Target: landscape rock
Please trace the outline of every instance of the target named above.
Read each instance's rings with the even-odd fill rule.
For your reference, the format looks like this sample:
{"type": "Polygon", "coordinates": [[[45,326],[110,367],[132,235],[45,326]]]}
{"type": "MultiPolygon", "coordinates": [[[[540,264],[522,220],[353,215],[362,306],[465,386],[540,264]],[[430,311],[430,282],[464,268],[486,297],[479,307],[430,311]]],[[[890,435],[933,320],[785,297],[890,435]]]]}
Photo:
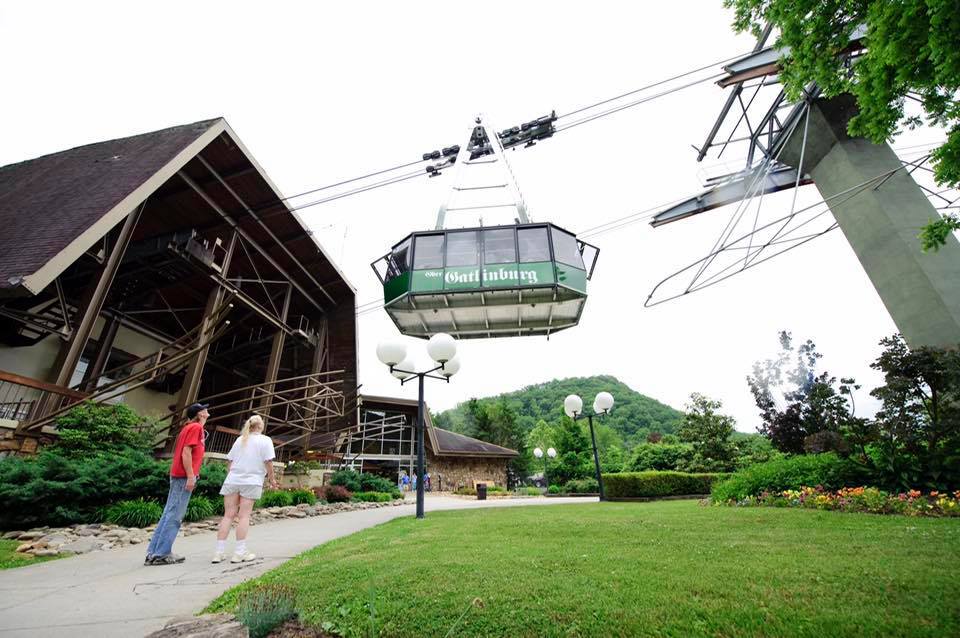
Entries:
{"type": "Polygon", "coordinates": [[[249,638],[249,631],[230,614],[214,614],[199,616],[185,616],[172,619],[161,630],[148,634],[147,638],[249,638]]]}
{"type": "Polygon", "coordinates": [[[31,541],[26,543],[23,543],[18,546],[15,552],[19,553],[23,553],[29,550],[33,549],[34,545],[31,541]]]}
{"type": "Polygon", "coordinates": [[[38,528],[38,530],[29,531],[21,533],[18,537],[17,540],[25,541],[37,539],[41,538],[46,535],[45,528],[38,528]]]}
{"type": "Polygon", "coordinates": [[[25,532],[22,530],[15,530],[6,532],[2,535],[2,539],[7,540],[13,540],[18,539],[20,535],[25,532]]]}
{"type": "Polygon", "coordinates": [[[68,552],[80,554],[88,553],[100,547],[100,542],[94,538],[79,538],[76,540],[60,547],[60,552],[68,552]]]}
{"type": "Polygon", "coordinates": [[[60,551],[58,549],[54,549],[40,549],[32,552],[34,556],[40,557],[51,556],[55,556],[60,554],[60,551]]]}

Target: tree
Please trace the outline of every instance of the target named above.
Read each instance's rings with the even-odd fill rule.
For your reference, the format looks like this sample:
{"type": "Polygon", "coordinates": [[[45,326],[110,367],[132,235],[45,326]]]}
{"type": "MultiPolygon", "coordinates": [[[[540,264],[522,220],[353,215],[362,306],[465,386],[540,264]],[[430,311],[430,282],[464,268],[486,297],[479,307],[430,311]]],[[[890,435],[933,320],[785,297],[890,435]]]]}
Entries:
{"type": "Polygon", "coordinates": [[[547,422],[541,418],[527,436],[527,446],[531,448],[538,447],[545,451],[551,447],[556,447],[556,439],[557,435],[555,427],[547,423],[547,422]]]}
{"type": "Polygon", "coordinates": [[[580,424],[565,416],[560,421],[557,431],[556,446],[558,453],[557,460],[550,471],[550,482],[562,485],[571,479],[585,478],[592,475],[592,450],[589,440],[580,424]]]}
{"type": "Polygon", "coordinates": [[[924,347],[910,350],[900,334],[881,340],[884,350],[871,367],[884,373],[885,384],[873,390],[870,394],[881,401],[881,409],[876,413],[877,465],[891,487],[914,487],[922,485],[931,488],[960,489],[960,351],[924,347]]]}
{"type": "MultiPolygon", "coordinates": [[[[783,61],[779,77],[790,99],[799,99],[809,82],[816,82],[826,97],[851,92],[857,100],[859,112],[849,123],[848,132],[882,144],[903,126],[913,127],[919,124],[919,118],[906,116],[905,107],[908,98],[921,103],[929,123],[947,128],[947,141],[931,152],[937,183],[952,187],[960,185],[960,81],[960,10],[956,0],[734,0],[724,0],[724,5],[735,9],[734,28],[740,32],[748,30],[758,34],[768,22],[779,30],[778,47],[790,52],[783,61]],[[849,49],[850,37],[862,25],[866,25],[866,49],[853,60],[842,54],[849,49]]],[[[920,233],[921,242],[925,250],[943,245],[949,233],[960,228],[960,218],[951,215],[932,222],[920,233]]]]}
{"type": "Polygon", "coordinates": [[[858,432],[865,421],[854,416],[853,391],[860,388],[851,377],[838,379],[825,372],[817,374],[817,362],[822,357],[813,341],[808,340],[795,349],[790,332],[782,331],[779,335],[781,349],[776,358],[753,364],[753,375],[748,375],[747,381],[761,414],[762,422],[760,432],[768,437],[779,451],[787,453],[804,453],[808,438],[820,432],[828,431],[843,435],[849,432],[858,432]]]}
{"type": "Polygon", "coordinates": [[[156,427],[124,404],[104,405],[86,402],[73,408],[57,419],[58,440],[55,448],[65,456],[78,458],[101,452],[110,453],[129,448],[137,449],[145,452],[150,450],[156,427]]]}
{"type": "Polygon", "coordinates": [[[694,453],[689,469],[696,471],[727,471],[732,470],[735,450],[730,438],[735,430],[735,418],[718,413],[723,404],[698,393],[692,393],[678,433],[681,440],[692,445],[694,453]]]}

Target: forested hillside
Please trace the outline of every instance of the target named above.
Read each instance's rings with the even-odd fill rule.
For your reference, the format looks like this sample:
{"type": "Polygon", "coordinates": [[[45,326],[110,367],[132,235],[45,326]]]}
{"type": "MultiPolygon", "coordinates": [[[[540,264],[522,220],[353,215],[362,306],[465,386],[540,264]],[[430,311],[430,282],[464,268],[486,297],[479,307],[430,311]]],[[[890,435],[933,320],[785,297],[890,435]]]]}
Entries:
{"type": "MultiPolygon", "coordinates": [[[[615,399],[615,406],[609,415],[604,418],[604,423],[617,433],[627,448],[646,440],[647,435],[652,432],[667,434],[674,433],[682,415],[678,410],[637,392],[612,376],[597,376],[560,379],[492,397],[480,398],[479,402],[486,405],[505,404],[516,416],[517,425],[524,434],[529,433],[540,420],[555,424],[563,415],[563,399],[570,394],[578,394],[583,398],[585,409],[590,409],[596,394],[601,391],[611,392],[615,399]]],[[[470,435],[475,435],[465,402],[452,409],[433,415],[437,426],[470,435]]]]}

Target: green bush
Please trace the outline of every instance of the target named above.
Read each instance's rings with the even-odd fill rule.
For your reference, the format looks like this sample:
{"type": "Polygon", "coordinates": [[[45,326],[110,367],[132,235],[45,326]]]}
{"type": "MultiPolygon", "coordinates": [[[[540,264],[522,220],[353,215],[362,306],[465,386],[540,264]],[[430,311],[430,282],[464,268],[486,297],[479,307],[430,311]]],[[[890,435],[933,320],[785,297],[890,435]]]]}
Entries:
{"type": "Polygon", "coordinates": [[[694,458],[694,447],[687,443],[670,444],[662,442],[660,443],[646,443],[638,445],[634,448],[630,459],[626,465],[628,470],[634,472],[651,471],[655,470],[662,471],[677,471],[687,466],[694,458]]]}
{"type": "Polygon", "coordinates": [[[599,492],[599,486],[597,480],[594,478],[585,478],[583,479],[576,479],[568,481],[563,487],[563,491],[567,493],[595,493],[599,492]]]}
{"type": "Polygon", "coordinates": [[[388,493],[396,490],[396,483],[377,475],[369,473],[359,473],[360,491],[367,492],[381,492],[388,493]]]}
{"type": "Polygon", "coordinates": [[[125,500],[108,507],[105,512],[104,518],[107,523],[129,527],[136,527],[140,528],[147,527],[156,523],[160,520],[163,512],[163,507],[154,501],[136,500],[125,500]]]}
{"type": "Polygon", "coordinates": [[[198,495],[193,495],[190,499],[183,520],[190,522],[203,520],[215,516],[217,513],[214,501],[206,497],[198,495]]]}
{"type": "Polygon", "coordinates": [[[332,475],[328,484],[335,486],[341,486],[352,492],[357,492],[362,491],[359,473],[352,470],[339,470],[332,475]]]}
{"type": "Polygon", "coordinates": [[[834,490],[848,486],[856,486],[870,483],[863,467],[848,459],[842,458],[833,453],[788,456],[786,457],[754,465],[737,472],[725,480],[714,485],[711,495],[714,501],[740,500],[748,496],[755,496],[765,491],[774,492],[819,486],[829,490],[834,490]]]}
{"type": "Polygon", "coordinates": [[[712,473],[689,473],[666,471],[650,471],[613,474],[604,474],[603,478],[606,496],[613,498],[627,498],[679,496],[709,494],[714,483],[728,477],[730,474],[712,473]]]}
{"type": "Polygon", "coordinates": [[[283,506],[289,506],[293,504],[293,497],[290,492],[279,490],[272,490],[270,491],[265,491],[255,505],[256,507],[261,508],[283,506]]]}
{"type": "Polygon", "coordinates": [[[304,504],[313,505],[318,501],[316,496],[312,491],[304,489],[299,489],[297,490],[293,490],[288,493],[291,495],[292,503],[294,505],[304,504]]]}
{"type": "Polygon", "coordinates": [[[290,586],[276,583],[270,583],[259,585],[245,593],[238,601],[235,617],[248,628],[250,638],[263,638],[267,636],[277,627],[286,621],[296,616],[295,603],[295,592],[290,586]]]}
{"type": "Polygon", "coordinates": [[[455,490],[453,494],[459,495],[472,496],[476,496],[477,493],[475,488],[467,487],[460,487],[455,490]]]}
{"type": "MultiPolygon", "coordinates": [[[[202,466],[195,490],[194,495],[204,496],[212,499],[221,500],[220,490],[227,475],[227,465],[221,462],[206,460],[202,466]]],[[[169,467],[169,461],[166,466],[169,467]]]]}
{"type": "Polygon", "coordinates": [[[86,402],[71,409],[57,419],[58,439],[54,447],[61,455],[77,458],[94,453],[112,452],[128,448],[148,451],[153,438],[154,428],[142,417],[124,404],[104,405],[86,402]]]}
{"type": "Polygon", "coordinates": [[[560,494],[562,491],[561,487],[557,485],[550,485],[548,488],[547,492],[550,494],[560,494]]]}
{"type": "Polygon", "coordinates": [[[355,492],[352,497],[354,501],[369,502],[388,502],[392,500],[392,495],[388,492],[355,492]]]}
{"type": "Polygon", "coordinates": [[[543,490],[540,488],[532,486],[522,486],[524,487],[519,487],[514,490],[515,494],[526,496],[540,496],[543,494],[543,490]]]}

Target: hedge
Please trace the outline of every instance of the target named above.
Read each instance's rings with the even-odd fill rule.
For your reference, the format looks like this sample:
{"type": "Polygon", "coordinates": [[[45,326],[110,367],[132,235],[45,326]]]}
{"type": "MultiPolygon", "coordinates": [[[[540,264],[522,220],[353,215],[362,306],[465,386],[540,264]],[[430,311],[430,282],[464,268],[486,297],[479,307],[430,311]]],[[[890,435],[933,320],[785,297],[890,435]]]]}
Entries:
{"type": "Polygon", "coordinates": [[[606,496],[610,498],[651,498],[673,496],[710,494],[712,484],[729,476],[723,473],[688,473],[668,471],[648,471],[608,474],[602,474],[606,496]]]}
{"type": "Polygon", "coordinates": [[[850,486],[868,485],[872,482],[865,468],[851,460],[839,457],[832,453],[791,456],[753,465],[735,473],[725,480],[716,484],[711,493],[713,500],[719,502],[734,500],[741,500],[749,496],[757,496],[764,492],[781,492],[785,490],[798,490],[802,487],[813,487],[820,486],[828,490],[834,490],[850,486]]]}

